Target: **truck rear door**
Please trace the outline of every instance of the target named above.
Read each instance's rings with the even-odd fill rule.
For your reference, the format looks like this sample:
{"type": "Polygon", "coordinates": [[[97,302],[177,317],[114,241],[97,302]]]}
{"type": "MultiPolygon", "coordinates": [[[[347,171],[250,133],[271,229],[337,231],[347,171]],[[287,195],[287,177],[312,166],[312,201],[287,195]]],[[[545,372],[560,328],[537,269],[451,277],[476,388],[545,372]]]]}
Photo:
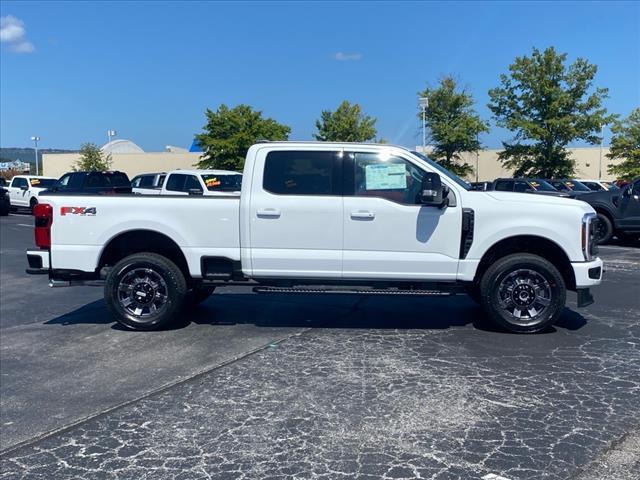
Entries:
{"type": "Polygon", "coordinates": [[[252,273],[257,277],[340,278],[342,269],[343,213],[342,182],[341,178],[342,160],[340,152],[329,150],[285,150],[271,151],[263,149],[258,151],[253,172],[249,212],[252,273]]]}

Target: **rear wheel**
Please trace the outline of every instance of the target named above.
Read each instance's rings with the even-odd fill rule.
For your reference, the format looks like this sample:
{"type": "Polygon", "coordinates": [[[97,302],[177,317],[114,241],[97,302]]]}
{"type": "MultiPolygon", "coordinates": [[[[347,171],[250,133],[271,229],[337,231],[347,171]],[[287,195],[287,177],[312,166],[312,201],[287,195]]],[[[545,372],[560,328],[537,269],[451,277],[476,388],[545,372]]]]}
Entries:
{"type": "Polygon", "coordinates": [[[566,298],[566,287],[562,276],[555,266],[545,259],[536,255],[528,254],[513,254],[500,259],[490,266],[484,274],[480,283],[481,303],[490,318],[498,325],[510,331],[520,333],[531,333],[543,330],[557,321],[563,310],[566,298]]]}
{"type": "Polygon", "coordinates": [[[118,322],[128,328],[136,330],[157,330],[167,326],[174,320],[184,303],[187,287],[184,276],[178,267],[166,257],[152,253],[139,253],[124,258],[113,267],[107,276],[105,287],[105,298],[108,308],[118,322]]]}
{"type": "Polygon", "coordinates": [[[602,244],[606,243],[611,240],[614,233],[614,230],[612,222],[609,217],[602,213],[598,212],[597,215],[598,223],[597,221],[596,230],[597,240],[598,244],[602,244]]]}

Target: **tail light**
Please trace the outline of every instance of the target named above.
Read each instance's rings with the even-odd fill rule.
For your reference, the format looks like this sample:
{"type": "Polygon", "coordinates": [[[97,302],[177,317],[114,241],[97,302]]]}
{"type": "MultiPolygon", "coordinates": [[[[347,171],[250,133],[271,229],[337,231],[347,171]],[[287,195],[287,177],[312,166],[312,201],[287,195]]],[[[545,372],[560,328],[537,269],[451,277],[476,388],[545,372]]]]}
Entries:
{"type": "Polygon", "coordinates": [[[42,249],[49,249],[51,246],[51,227],[53,220],[53,210],[52,205],[40,203],[34,207],[35,227],[35,245],[42,249]]]}

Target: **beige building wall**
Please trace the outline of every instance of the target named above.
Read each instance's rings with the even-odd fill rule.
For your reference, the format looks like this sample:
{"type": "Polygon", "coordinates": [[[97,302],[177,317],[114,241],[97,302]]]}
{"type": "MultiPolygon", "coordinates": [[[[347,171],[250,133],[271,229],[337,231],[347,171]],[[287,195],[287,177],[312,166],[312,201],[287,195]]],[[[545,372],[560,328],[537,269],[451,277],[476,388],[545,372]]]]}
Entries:
{"type": "MultiPolygon", "coordinates": [[[[131,178],[141,173],[147,173],[194,168],[198,162],[201,154],[188,152],[173,153],[165,152],[147,152],[143,153],[112,153],[112,169],[125,172],[131,178]]],[[[483,150],[478,154],[467,154],[463,156],[473,168],[478,170],[477,181],[489,181],[502,177],[512,177],[512,171],[505,169],[498,160],[498,155],[501,150],[483,150]]],[[[599,178],[600,158],[600,148],[595,147],[569,149],[576,162],[576,178],[599,178]]],[[[60,178],[63,174],[72,170],[73,165],[79,158],[79,154],[75,153],[67,154],[43,154],[43,175],[60,178]]],[[[607,173],[607,166],[611,163],[618,163],[618,160],[612,161],[607,158],[608,148],[602,148],[602,180],[615,180],[615,178],[607,173]]],[[[469,181],[476,181],[476,176],[475,172],[465,179],[469,181]]]]}
{"type": "MultiPolygon", "coordinates": [[[[166,172],[177,169],[193,169],[200,159],[200,153],[184,152],[177,153],[161,152],[147,152],[143,153],[112,153],[112,170],[124,171],[131,178],[141,173],[166,172]]],[[[66,153],[64,154],[44,154],[42,159],[43,167],[43,175],[59,178],[63,174],[72,170],[75,163],[79,158],[79,153],[66,153]]]]}
{"type": "MultiPolygon", "coordinates": [[[[610,152],[608,147],[602,148],[602,155],[599,147],[579,147],[577,148],[569,148],[572,157],[576,162],[576,174],[575,178],[594,179],[599,179],[600,163],[602,168],[602,179],[606,181],[613,180],[617,180],[614,176],[607,174],[607,168],[609,164],[617,164],[621,160],[610,160],[605,156],[610,152]]],[[[504,168],[497,158],[501,150],[482,150],[479,155],[473,154],[466,154],[462,157],[475,169],[477,164],[477,181],[490,181],[502,177],[512,177],[514,172],[504,168]]],[[[465,179],[469,181],[476,181],[476,175],[475,172],[465,179]]]]}

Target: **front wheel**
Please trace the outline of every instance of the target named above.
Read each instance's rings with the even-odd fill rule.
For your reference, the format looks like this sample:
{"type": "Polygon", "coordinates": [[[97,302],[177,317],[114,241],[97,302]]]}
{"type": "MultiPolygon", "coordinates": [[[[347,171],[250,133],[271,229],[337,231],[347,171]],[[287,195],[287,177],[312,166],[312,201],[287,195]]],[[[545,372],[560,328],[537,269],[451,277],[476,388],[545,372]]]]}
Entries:
{"type": "Polygon", "coordinates": [[[563,310],[566,298],[566,287],[562,276],[555,266],[545,259],[536,255],[528,254],[513,254],[500,259],[492,264],[483,275],[480,283],[481,303],[490,318],[498,325],[512,332],[521,333],[531,333],[543,330],[557,321],[563,310]]]}
{"type": "Polygon", "coordinates": [[[38,203],[38,201],[34,196],[30,201],[30,211],[33,216],[35,209],[35,208],[38,203]]]}
{"type": "Polygon", "coordinates": [[[597,214],[596,235],[598,244],[602,244],[606,243],[611,240],[614,233],[614,229],[613,224],[609,217],[599,212],[597,214]]]}
{"type": "Polygon", "coordinates": [[[108,308],[118,322],[129,329],[149,331],[164,328],[172,322],[184,304],[187,287],[184,276],[179,268],[171,261],[165,257],[152,253],[139,253],[127,257],[118,262],[111,270],[107,276],[105,286],[105,298],[108,308]]]}

